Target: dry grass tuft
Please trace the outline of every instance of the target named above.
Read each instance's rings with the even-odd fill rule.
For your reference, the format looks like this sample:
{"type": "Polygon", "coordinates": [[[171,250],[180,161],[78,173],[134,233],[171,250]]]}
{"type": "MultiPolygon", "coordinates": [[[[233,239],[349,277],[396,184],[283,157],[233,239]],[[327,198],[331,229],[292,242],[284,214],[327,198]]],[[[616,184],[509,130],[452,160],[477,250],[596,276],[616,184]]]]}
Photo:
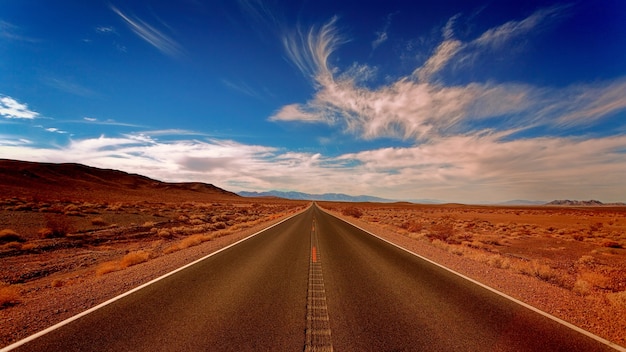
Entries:
{"type": "Polygon", "coordinates": [[[576,280],[572,289],[573,292],[582,296],[586,296],[592,293],[592,288],[593,286],[588,282],[580,278],[576,280]]]}
{"type": "Polygon", "coordinates": [[[626,309],[626,291],[620,291],[622,292],[608,293],[606,296],[609,301],[614,305],[618,307],[626,309]]]}
{"type": "Polygon", "coordinates": [[[602,247],[613,248],[622,248],[622,246],[619,242],[611,240],[606,240],[601,243],[602,247]]]}
{"type": "Polygon", "coordinates": [[[18,233],[11,229],[2,229],[4,230],[0,230],[0,243],[15,242],[23,242],[24,240],[18,233]]]}
{"type": "Polygon", "coordinates": [[[97,276],[101,276],[121,269],[118,261],[111,261],[100,264],[96,270],[96,274],[97,276]]]}
{"type": "Polygon", "coordinates": [[[553,269],[548,265],[542,264],[535,260],[527,262],[520,262],[515,265],[515,269],[522,274],[537,278],[543,281],[555,284],[559,286],[565,287],[565,279],[557,270],[553,269]]]}
{"type": "Polygon", "coordinates": [[[21,296],[18,289],[15,287],[4,283],[0,283],[0,309],[14,305],[15,305],[21,302],[21,296]]]}
{"type": "Polygon", "coordinates": [[[120,262],[120,267],[123,268],[129,267],[135,265],[148,261],[150,255],[148,252],[144,251],[137,251],[135,252],[131,252],[124,256],[120,262]]]}
{"type": "Polygon", "coordinates": [[[67,236],[71,232],[73,227],[71,221],[67,215],[46,214],[46,227],[38,232],[44,238],[59,238],[67,236]]]}
{"type": "Polygon", "coordinates": [[[172,245],[163,250],[165,254],[171,253],[187,248],[198,245],[204,242],[211,240],[215,236],[207,235],[196,234],[188,237],[184,239],[178,243],[172,245]]]}
{"type": "Polygon", "coordinates": [[[451,218],[442,218],[442,220],[430,226],[429,237],[432,239],[440,240],[440,241],[448,243],[450,242],[455,233],[454,223],[451,218]]]}
{"type": "Polygon", "coordinates": [[[96,217],[91,220],[91,224],[95,226],[106,226],[108,223],[101,217],[96,217]]]}
{"type": "Polygon", "coordinates": [[[577,262],[580,264],[586,265],[590,265],[595,263],[595,258],[592,256],[588,255],[584,255],[580,257],[577,262]]]}
{"type": "Polygon", "coordinates": [[[65,284],[65,281],[60,279],[55,279],[50,283],[51,287],[56,287],[54,288],[61,287],[65,284]]]}
{"type": "Polygon", "coordinates": [[[346,216],[350,216],[355,218],[359,218],[363,216],[363,212],[359,209],[355,207],[348,207],[342,210],[342,214],[346,216]]]}

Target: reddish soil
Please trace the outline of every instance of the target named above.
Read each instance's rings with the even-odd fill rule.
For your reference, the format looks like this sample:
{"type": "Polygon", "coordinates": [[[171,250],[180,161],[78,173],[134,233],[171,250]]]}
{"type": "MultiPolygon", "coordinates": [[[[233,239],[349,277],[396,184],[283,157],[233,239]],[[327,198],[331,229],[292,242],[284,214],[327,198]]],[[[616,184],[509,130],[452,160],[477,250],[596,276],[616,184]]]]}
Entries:
{"type": "Polygon", "coordinates": [[[378,204],[364,203],[356,204],[322,202],[321,206],[344,219],[443,265],[615,343],[626,346],[626,246],[626,207],[510,207],[449,205],[378,204]]]}

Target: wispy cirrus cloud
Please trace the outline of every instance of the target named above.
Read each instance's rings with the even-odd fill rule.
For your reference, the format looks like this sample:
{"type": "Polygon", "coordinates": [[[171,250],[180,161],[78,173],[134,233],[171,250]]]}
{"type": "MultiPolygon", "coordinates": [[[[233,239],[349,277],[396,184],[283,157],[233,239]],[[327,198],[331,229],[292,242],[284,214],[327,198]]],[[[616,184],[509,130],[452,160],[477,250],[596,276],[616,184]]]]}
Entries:
{"type": "Polygon", "coordinates": [[[135,34],[148,43],[153,46],[164,54],[173,57],[180,57],[184,55],[184,51],[180,44],[172,38],[142,19],[132,16],[127,15],[117,8],[111,5],[111,10],[119,16],[131,29],[135,34]]]}
{"type": "Polygon", "coordinates": [[[261,101],[265,101],[268,94],[266,90],[260,91],[251,87],[247,84],[243,82],[235,83],[231,81],[226,79],[222,79],[222,83],[227,87],[233,90],[261,101]]]}
{"type": "Polygon", "coordinates": [[[95,29],[96,32],[102,34],[111,34],[116,33],[115,27],[111,26],[97,26],[95,29]]]}
{"type": "Polygon", "coordinates": [[[93,90],[78,83],[69,78],[65,78],[53,77],[49,76],[42,79],[44,84],[64,92],[83,97],[90,98],[99,96],[99,94],[93,90]]]}
{"type": "Polygon", "coordinates": [[[385,19],[385,23],[381,29],[375,33],[376,38],[372,41],[371,46],[372,44],[372,50],[376,50],[379,46],[386,42],[389,38],[389,34],[388,34],[391,23],[392,17],[397,13],[391,13],[387,15],[385,19]]]}
{"type": "Polygon", "coordinates": [[[295,66],[306,76],[312,79],[322,87],[326,84],[333,80],[333,72],[329,65],[328,60],[329,56],[336,50],[339,45],[346,42],[346,39],[340,35],[335,25],[338,19],[337,17],[333,17],[330,21],[318,28],[313,26],[305,33],[302,28],[298,27],[294,30],[287,33],[283,36],[282,40],[285,51],[288,57],[295,66]]]}
{"type": "Polygon", "coordinates": [[[6,39],[12,41],[18,41],[22,42],[35,43],[40,41],[37,39],[26,36],[20,33],[21,32],[21,28],[9,22],[0,19],[0,38],[6,39]]]}
{"type": "Polygon", "coordinates": [[[437,79],[438,74],[447,68],[455,59],[470,55],[481,55],[487,50],[505,49],[505,42],[527,34],[558,17],[566,7],[554,7],[539,10],[522,20],[509,22],[486,31],[469,43],[454,39],[454,28],[458,15],[451,18],[442,30],[442,41],[428,59],[410,75],[373,89],[363,84],[359,72],[348,70],[343,73],[329,64],[329,58],[341,43],[347,41],[338,32],[335,18],[319,28],[312,28],[307,32],[299,30],[285,34],[283,41],[287,55],[305,76],[310,77],[316,90],[314,96],[305,103],[286,104],[269,117],[269,121],[287,121],[317,122],[343,126],[345,131],[366,139],[385,137],[424,141],[445,136],[477,132],[485,128],[484,121],[490,120],[489,128],[498,131],[543,126],[554,129],[588,124],[626,109],[626,79],[618,79],[590,84],[582,83],[563,88],[539,87],[522,83],[475,82],[464,85],[448,85],[437,79]]]}
{"type": "Polygon", "coordinates": [[[38,117],[40,115],[37,112],[30,110],[27,104],[18,102],[17,100],[13,98],[8,96],[0,95],[0,116],[9,119],[33,119],[38,117]]]}

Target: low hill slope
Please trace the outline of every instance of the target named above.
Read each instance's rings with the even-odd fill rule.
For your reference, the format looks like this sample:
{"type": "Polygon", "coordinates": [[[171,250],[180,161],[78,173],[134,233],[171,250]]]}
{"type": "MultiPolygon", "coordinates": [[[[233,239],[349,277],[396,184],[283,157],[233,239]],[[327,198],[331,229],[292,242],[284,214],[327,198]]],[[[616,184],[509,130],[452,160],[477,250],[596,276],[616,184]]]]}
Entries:
{"type": "Polygon", "coordinates": [[[210,184],[197,182],[183,183],[170,183],[158,181],[144,176],[108,169],[101,169],[80,164],[68,163],[61,164],[28,162],[4,159],[0,159],[0,193],[5,197],[20,197],[57,200],[61,199],[111,201],[153,201],[208,200],[216,198],[239,198],[239,196],[210,184]]]}

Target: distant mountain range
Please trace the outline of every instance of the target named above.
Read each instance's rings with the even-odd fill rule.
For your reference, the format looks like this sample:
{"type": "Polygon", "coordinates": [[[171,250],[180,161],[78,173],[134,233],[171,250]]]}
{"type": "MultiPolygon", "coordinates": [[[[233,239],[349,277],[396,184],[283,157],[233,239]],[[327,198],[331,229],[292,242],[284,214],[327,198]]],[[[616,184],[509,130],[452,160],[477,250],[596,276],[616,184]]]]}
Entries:
{"type": "Polygon", "coordinates": [[[600,206],[604,205],[613,206],[622,206],[626,205],[626,203],[619,202],[617,203],[603,203],[597,200],[589,200],[585,201],[573,200],[555,200],[545,205],[569,206],[600,206]]]}
{"type": "Polygon", "coordinates": [[[276,197],[288,199],[299,200],[335,201],[350,202],[368,202],[387,203],[396,202],[396,200],[387,199],[371,196],[364,195],[356,196],[352,196],[345,194],[335,193],[313,194],[298,192],[269,191],[267,192],[251,192],[243,191],[236,194],[245,197],[276,197]]]}
{"type": "Polygon", "coordinates": [[[366,195],[354,196],[338,193],[312,194],[292,191],[288,192],[272,190],[273,191],[261,192],[249,192],[245,191],[237,192],[238,195],[245,197],[274,197],[297,200],[331,201],[348,202],[364,202],[383,203],[406,202],[421,204],[440,204],[445,202],[439,200],[429,199],[395,200],[366,195]]]}
{"type": "MultiPolygon", "coordinates": [[[[264,192],[249,192],[245,191],[237,192],[238,195],[245,197],[266,197],[299,200],[328,201],[353,202],[389,203],[400,202],[407,202],[419,204],[443,204],[447,202],[434,199],[422,199],[396,200],[364,195],[354,196],[338,193],[313,194],[291,191],[292,192],[277,191],[276,190],[264,192]]],[[[572,200],[555,200],[550,202],[531,200],[516,199],[502,202],[481,202],[476,204],[508,206],[537,206],[541,205],[564,206],[600,206],[605,205],[622,206],[626,205],[625,203],[605,203],[595,200],[584,201],[572,200]]]]}

